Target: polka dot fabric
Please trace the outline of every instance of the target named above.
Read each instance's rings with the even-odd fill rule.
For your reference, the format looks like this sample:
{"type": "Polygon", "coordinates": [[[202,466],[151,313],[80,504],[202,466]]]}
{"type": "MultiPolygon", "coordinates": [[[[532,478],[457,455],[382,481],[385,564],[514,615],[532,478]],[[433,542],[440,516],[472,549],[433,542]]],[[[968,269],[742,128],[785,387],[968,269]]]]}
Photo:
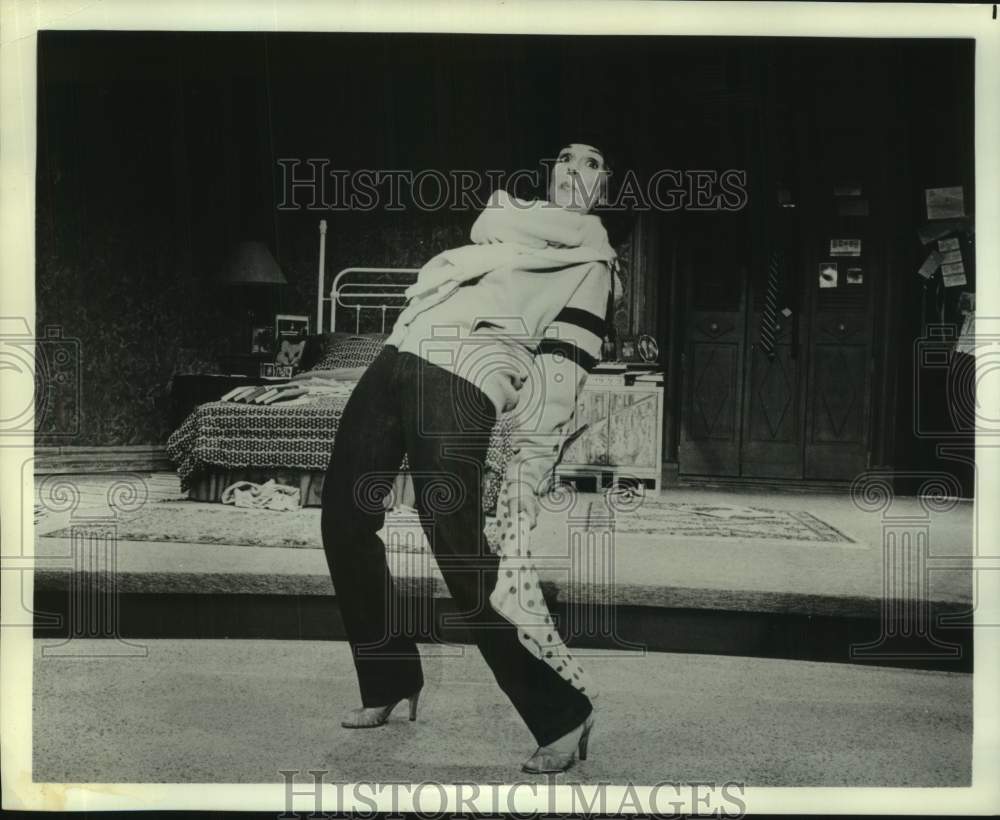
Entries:
{"type": "Polygon", "coordinates": [[[490,597],[490,603],[499,614],[516,627],[519,639],[523,646],[536,657],[551,666],[563,679],[590,698],[594,698],[597,693],[588,675],[560,638],[544,599],[536,568],[531,559],[530,540],[530,525],[525,514],[521,513],[515,523],[511,515],[508,500],[508,483],[502,482],[496,509],[497,527],[496,536],[493,543],[500,558],[497,583],[490,597]]]}
{"type": "Polygon", "coordinates": [[[382,350],[385,344],[386,336],[376,335],[351,335],[345,338],[339,338],[330,343],[320,359],[310,370],[324,370],[351,367],[361,367],[371,365],[382,350]]]}

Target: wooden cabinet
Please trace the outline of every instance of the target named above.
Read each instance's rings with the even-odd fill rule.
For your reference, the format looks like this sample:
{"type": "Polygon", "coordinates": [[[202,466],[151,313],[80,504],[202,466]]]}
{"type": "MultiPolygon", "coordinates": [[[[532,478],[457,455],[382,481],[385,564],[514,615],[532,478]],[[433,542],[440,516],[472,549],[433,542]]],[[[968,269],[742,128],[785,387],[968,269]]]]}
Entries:
{"type": "Polygon", "coordinates": [[[620,479],[634,478],[650,482],[654,489],[660,488],[662,465],[663,383],[638,382],[626,387],[624,376],[591,375],[578,397],[575,421],[577,427],[587,424],[586,430],[568,446],[556,470],[558,477],[595,476],[602,482],[607,475],[614,482],[620,479]]]}

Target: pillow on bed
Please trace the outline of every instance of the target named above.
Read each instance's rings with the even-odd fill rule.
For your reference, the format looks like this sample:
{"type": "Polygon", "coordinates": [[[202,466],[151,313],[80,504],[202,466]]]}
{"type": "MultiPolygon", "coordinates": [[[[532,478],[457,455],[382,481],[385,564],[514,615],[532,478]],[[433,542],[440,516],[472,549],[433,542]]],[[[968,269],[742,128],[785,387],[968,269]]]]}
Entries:
{"type": "Polygon", "coordinates": [[[384,334],[361,334],[330,333],[310,338],[307,350],[303,357],[301,370],[328,370],[340,368],[361,367],[370,365],[380,353],[388,336],[384,334]]]}

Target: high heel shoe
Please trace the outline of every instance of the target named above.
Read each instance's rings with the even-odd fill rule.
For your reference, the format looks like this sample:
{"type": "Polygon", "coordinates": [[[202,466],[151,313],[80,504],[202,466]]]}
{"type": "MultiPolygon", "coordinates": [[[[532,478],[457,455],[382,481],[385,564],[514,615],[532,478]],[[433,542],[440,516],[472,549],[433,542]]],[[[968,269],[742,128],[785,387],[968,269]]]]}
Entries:
{"type": "Polygon", "coordinates": [[[415,693],[385,706],[377,707],[363,707],[353,710],[348,717],[341,721],[341,726],[345,728],[375,728],[385,724],[394,708],[403,700],[409,700],[409,721],[415,721],[417,717],[417,709],[419,697],[422,690],[418,689],[415,693]]]}
{"type": "Polygon", "coordinates": [[[556,773],[565,771],[573,765],[578,756],[580,760],[587,760],[589,737],[594,721],[594,716],[592,712],[582,725],[582,730],[579,739],[569,751],[558,748],[562,739],[546,746],[540,746],[536,751],[522,766],[522,771],[533,774],[556,773]]]}

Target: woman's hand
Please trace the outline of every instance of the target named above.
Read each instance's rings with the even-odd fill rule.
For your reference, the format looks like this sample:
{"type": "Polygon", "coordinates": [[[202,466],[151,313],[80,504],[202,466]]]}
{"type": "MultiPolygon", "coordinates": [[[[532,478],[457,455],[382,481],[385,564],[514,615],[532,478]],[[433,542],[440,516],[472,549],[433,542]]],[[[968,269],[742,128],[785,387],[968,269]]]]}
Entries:
{"type": "Polygon", "coordinates": [[[536,527],[540,506],[539,498],[529,483],[522,481],[514,481],[509,483],[507,489],[508,509],[512,519],[516,522],[521,511],[525,513],[531,529],[536,527]]]}

